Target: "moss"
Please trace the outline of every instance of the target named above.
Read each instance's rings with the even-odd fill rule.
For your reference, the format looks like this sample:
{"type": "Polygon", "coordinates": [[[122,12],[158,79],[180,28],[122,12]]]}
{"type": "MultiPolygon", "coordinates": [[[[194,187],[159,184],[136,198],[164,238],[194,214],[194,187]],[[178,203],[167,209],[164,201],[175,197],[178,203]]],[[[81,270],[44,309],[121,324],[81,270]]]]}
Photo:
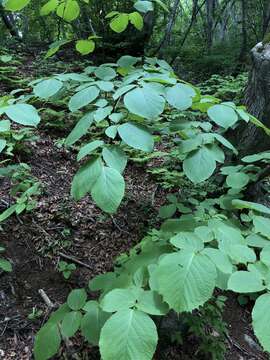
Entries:
{"type": "Polygon", "coordinates": [[[262,41],[263,45],[269,44],[270,42],[270,33],[267,33],[262,41]]]}

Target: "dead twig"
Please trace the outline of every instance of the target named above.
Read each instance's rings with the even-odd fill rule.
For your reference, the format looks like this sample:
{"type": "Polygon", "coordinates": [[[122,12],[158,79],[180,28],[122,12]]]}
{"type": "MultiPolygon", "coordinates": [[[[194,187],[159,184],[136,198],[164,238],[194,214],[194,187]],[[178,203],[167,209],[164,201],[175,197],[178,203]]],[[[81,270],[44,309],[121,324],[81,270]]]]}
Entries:
{"type": "Polygon", "coordinates": [[[89,270],[93,270],[93,268],[89,265],[85,263],[80,260],[77,259],[72,256],[65,254],[61,252],[58,252],[58,255],[63,258],[71,261],[80,265],[89,269],[89,270]]]}

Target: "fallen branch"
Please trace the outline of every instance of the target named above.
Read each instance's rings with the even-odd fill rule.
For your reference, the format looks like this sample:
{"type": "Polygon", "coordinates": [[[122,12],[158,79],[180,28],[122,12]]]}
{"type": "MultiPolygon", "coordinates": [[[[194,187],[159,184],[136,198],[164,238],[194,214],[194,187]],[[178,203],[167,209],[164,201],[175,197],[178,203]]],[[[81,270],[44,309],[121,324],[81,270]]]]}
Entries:
{"type": "Polygon", "coordinates": [[[72,256],[65,254],[61,252],[58,252],[58,255],[63,258],[71,261],[78,264],[91,270],[93,270],[93,268],[89,265],[77,259],[72,256]]]}
{"type": "Polygon", "coordinates": [[[39,289],[38,291],[43,300],[49,309],[53,309],[55,306],[51,301],[48,296],[43,289],[39,289]]]}

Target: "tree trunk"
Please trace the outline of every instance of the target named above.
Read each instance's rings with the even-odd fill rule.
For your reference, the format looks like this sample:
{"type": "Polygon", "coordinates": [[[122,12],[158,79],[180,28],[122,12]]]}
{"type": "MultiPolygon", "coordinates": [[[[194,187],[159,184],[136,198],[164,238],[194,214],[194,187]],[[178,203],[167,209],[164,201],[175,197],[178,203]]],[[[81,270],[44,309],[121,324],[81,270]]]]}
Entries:
{"type": "Polygon", "coordinates": [[[240,62],[244,62],[246,54],[247,54],[247,40],[247,17],[247,5],[246,0],[241,0],[241,14],[242,20],[241,18],[242,35],[242,39],[241,50],[239,58],[240,62]]]}
{"type": "Polygon", "coordinates": [[[22,41],[22,38],[21,38],[17,29],[12,20],[5,12],[4,8],[0,5],[0,17],[8,30],[13,37],[20,41],[22,41]]]}
{"type": "MultiPolygon", "coordinates": [[[[250,73],[248,85],[246,90],[245,101],[248,112],[260,120],[266,127],[270,128],[270,44],[264,44],[260,42],[251,50],[252,64],[252,69],[250,73]]],[[[270,149],[270,137],[261,129],[250,123],[240,128],[237,141],[240,146],[240,154],[241,156],[249,154],[256,153],[270,149]]]]}

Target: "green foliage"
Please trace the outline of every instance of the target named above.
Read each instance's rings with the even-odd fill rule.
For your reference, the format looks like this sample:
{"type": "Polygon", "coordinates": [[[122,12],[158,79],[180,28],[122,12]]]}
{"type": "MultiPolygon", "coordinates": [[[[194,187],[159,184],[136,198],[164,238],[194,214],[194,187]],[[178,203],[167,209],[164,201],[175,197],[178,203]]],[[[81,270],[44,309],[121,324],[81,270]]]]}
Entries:
{"type": "Polygon", "coordinates": [[[73,271],[76,270],[76,265],[72,263],[70,264],[64,261],[60,261],[58,265],[58,271],[62,273],[64,278],[67,279],[69,279],[73,271]]]}

